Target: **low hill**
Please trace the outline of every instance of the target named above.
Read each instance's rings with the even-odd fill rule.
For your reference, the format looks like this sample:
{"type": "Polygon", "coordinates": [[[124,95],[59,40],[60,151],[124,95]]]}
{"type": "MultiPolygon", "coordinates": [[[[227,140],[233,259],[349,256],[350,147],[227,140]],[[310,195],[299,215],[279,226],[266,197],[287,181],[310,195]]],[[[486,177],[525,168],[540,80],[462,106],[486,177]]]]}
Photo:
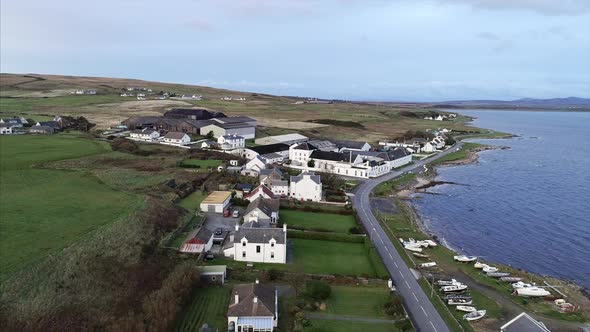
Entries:
{"type": "Polygon", "coordinates": [[[450,108],[454,107],[469,108],[477,107],[484,108],[513,108],[517,109],[521,108],[530,109],[560,109],[583,110],[590,110],[590,99],[575,97],[567,97],[565,98],[539,99],[529,98],[523,98],[509,101],[497,100],[474,100],[452,101],[447,101],[439,103],[437,106],[450,108]]]}

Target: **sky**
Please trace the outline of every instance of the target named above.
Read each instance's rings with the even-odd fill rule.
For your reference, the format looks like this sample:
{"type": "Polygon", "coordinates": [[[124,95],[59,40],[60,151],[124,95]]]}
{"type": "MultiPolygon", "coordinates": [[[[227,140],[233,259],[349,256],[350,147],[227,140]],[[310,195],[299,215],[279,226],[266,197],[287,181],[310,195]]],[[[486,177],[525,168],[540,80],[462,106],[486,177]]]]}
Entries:
{"type": "Polygon", "coordinates": [[[573,96],[590,98],[590,0],[240,0],[185,0],[167,1],[129,0],[74,1],[2,0],[0,4],[0,72],[31,73],[133,78],[157,81],[192,84],[274,94],[355,100],[402,101],[436,101],[466,99],[486,99],[549,98],[573,96]]]}

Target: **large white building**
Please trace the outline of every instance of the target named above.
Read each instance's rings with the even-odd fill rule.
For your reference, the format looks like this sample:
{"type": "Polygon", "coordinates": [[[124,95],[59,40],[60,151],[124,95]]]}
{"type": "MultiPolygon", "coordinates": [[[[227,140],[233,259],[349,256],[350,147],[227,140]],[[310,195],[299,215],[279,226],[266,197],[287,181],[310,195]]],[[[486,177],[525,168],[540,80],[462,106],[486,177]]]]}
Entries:
{"type": "Polygon", "coordinates": [[[282,161],[284,159],[289,158],[289,145],[282,143],[276,143],[278,144],[264,145],[251,147],[244,149],[243,153],[243,157],[249,160],[254,158],[257,156],[261,156],[268,160],[269,163],[282,161]]]}
{"type": "Polygon", "coordinates": [[[233,257],[234,260],[239,261],[265,263],[286,263],[287,239],[287,225],[284,223],[282,228],[250,227],[241,227],[236,224],[236,230],[233,236],[233,246],[224,250],[225,257],[233,257]]]}
{"type": "Polygon", "coordinates": [[[231,200],[232,193],[228,191],[214,191],[200,203],[200,210],[203,212],[208,212],[223,213],[224,209],[228,206],[231,200]]]}
{"type": "Polygon", "coordinates": [[[297,176],[290,176],[290,185],[289,196],[295,199],[307,201],[320,201],[322,198],[322,185],[321,181],[320,176],[312,173],[303,173],[297,176]]]}
{"type": "Polygon", "coordinates": [[[130,138],[135,140],[150,141],[151,141],[160,137],[160,133],[158,131],[151,129],[142,129],[140,130],[134,130],[130,132],[130,138]]]}
{"type": "MultiPolygon", "coordinates": [[[[217,138],[224,135],[238,135],[243,137],[246,139],[251,139],[255,138],[255,126],[248,123],[242,122],[232,123],[234,122],[221,123],[216,121],[211,121],[212,123],[204,126],[200,128],[200,132],[202,135],[206,135],[210,132],[212,132],[214,137],[217,138]]],[[[214,120],[219,120],[215,118],[214,120]]]]}
{"type": "Polygon", "coordinates": [[[163,137],[163,142],[167,144],[183,146],[189,144],[191,140],[189,135],[185,133],[179,132],[169,132],[163,137]]]}
{"type": "Polygon", "coordinates": [[[278,324],[278,294],[275,286],[260,284],[257,279],[254,284],[240,284],[233,286],[231,297],[227,312],[228,323],[227,330],[231,332],[273,332],[273,330],[278,324]]]}
{"type": "Polygon", "coordinates": [[[222,150],[229,150],[240,149],[245,147],[245,138],[241,136],[233,134],[229,134],[231,135],[223,135],[218,138],[217,142],[222,150]]]}
{"type": "Polygon", "coordinates": [[[305,142],[309,139],[307,137],[297,133],[293,133],[291,134],[286,134],[282,135],[270,136],[255,139],[255,143],[259,145],[266,145],[279,143],[290,144],[288,145],[305,142]]]}

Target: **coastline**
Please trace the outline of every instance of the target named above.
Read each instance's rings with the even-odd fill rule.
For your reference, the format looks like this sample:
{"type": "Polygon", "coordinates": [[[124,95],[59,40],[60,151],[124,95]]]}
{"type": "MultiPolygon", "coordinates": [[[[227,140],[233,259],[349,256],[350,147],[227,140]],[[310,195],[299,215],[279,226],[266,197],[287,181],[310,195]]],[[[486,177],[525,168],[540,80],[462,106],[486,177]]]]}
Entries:
{"type": "MultiPolygon", "coordinates": [[[[468,150],[465,158],[441,163],[430,167],[427,172],[417,175],[416,179],[401,189],[396,191],[394,195],[406,208],[412,221],[419,231],[428,237],[438,242],[447,249],[457,254],[462,254],[439,236],[435,231],[431,230],[420,216],[414,204],[410,201],[415,194],[426,193],[426,190],[432,187],[443,184],[455,184],[450,182],[436,180],[438,167],[450,167],[467,165],[477,163],[479,158],[479,152],[500,149],[509,149],[509,147],[488,145],[481,145],[481,146],[468,150]]],[[[508,270],[517,271],[520,275],[528,277],[531,280],[544,280],[563,289],[567,288],[568,295],[576,294],[568,298],[574,299],[582,312],[587,315],[590,314],[590,290],[587,289],[571,280],[544,275],[535,274],[520,268],[502,264],[494,261],[485,260],[504,270],[508,270]]],[[[563,324],[569,325],[570,322],[556,319],[553,323],[558,325],[563,324]]],[[[515,301],[512,306],[518,306],[515,301]]],[[[517,137],[515,134],[510,137],[517,137]]],[[[546,321],[547,317],[542,316],[546,321]]],[[[485,287],[484,283],[480,285],[485,287]]]]}

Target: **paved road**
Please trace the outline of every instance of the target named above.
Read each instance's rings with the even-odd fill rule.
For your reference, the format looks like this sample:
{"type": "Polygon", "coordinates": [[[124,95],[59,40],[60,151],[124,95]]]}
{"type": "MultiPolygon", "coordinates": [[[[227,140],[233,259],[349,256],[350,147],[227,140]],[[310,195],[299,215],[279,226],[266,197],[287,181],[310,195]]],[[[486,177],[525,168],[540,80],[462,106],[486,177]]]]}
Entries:
{"type": "Polygon", "coordinates": [[[381,177],[367,180],[358,186],[352,201],[360,219],[377,249],[399,293],[404,301],[405,307],[417,331],[450,332],[448,327],[434,307],[397,251],[373,214],[369,200],[369,195],[376,186],[382,182],[390,180],[399,176],[406,172],[413,172],[417,173],[423,170],[423,166],[427,163],[442,157],[462,147],[463,142],[457,142],[455,146],[428,159],[419,161],[400,170],[391,172],[381,177]]]}

